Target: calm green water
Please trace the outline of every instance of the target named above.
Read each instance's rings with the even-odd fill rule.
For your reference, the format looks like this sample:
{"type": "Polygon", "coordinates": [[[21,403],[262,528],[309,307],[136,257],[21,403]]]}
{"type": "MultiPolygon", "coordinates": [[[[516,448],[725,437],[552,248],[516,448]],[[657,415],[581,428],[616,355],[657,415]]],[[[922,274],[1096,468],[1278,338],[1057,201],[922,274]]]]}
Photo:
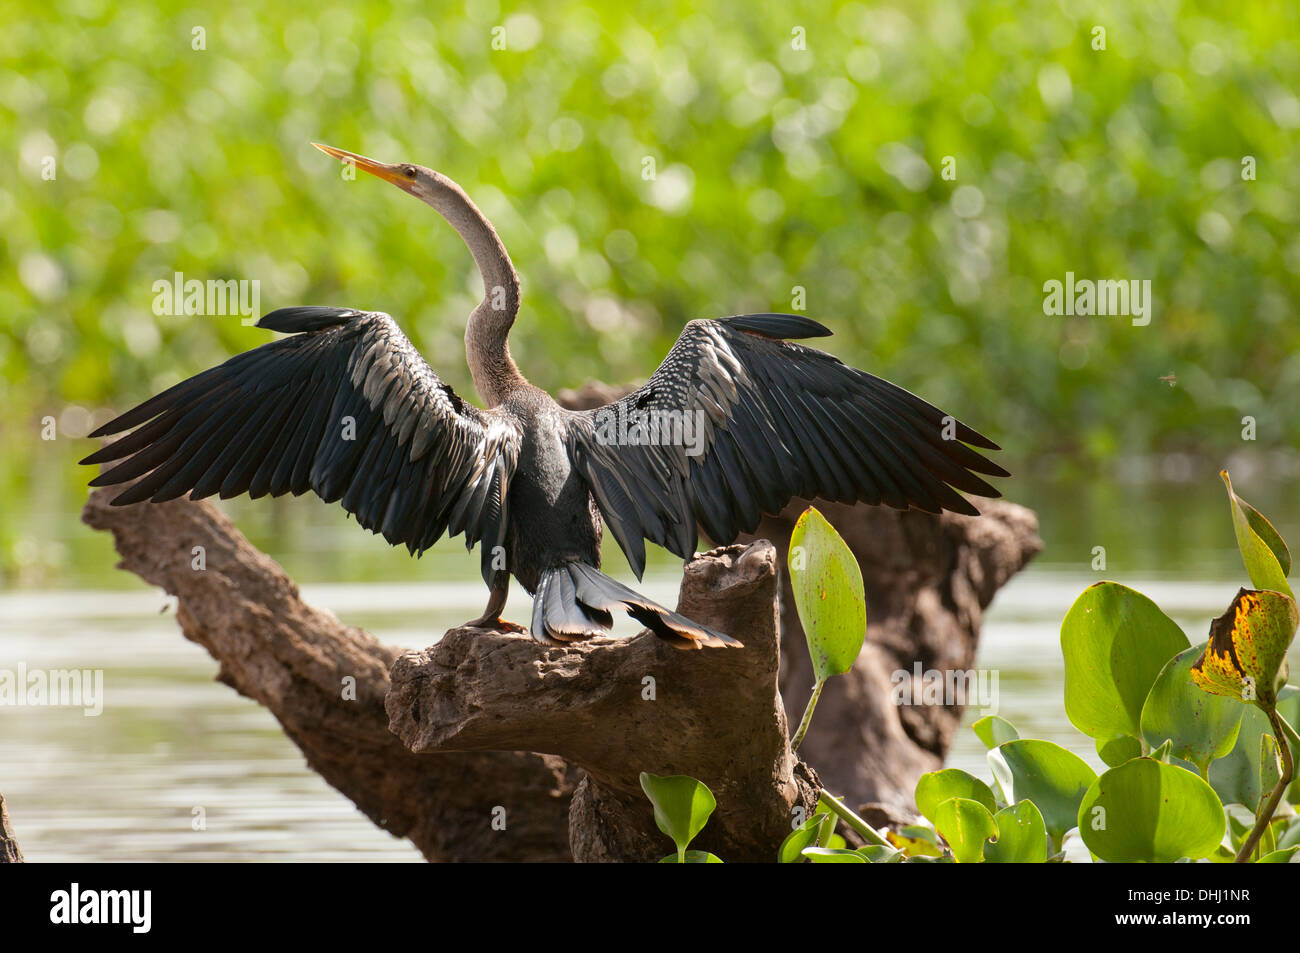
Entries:
{"type": "MultiPolygon", "coordinates": [[[[28,860],[419,860],[413,847],[380,831],[310,770],[267,712],[214,681],[215,665],[203,650],[180,637],[165,596],[117,570],[108,541],[77,524],[73,504],[29,517],[51,528],[44,544],[59,552],[61,588],[19,588],[0,595],[0,667],[103,669],[105,709],[95,718],[76,709],[0,707],[0,785],[28,860]],[[205,814],[206,830],[191,829],[196,807],[205,814]]],[[[1025,481],[1019,499],[1038,505],[1047,548],[1040,560],[1002,591],[986,618],[978,666],[999,672],[999,711],[1028,735],[1056,740],[1098,765],[1092,746],[1066,722],[1061,703],[1060,619],[1080,590],[1101,578],[1114,578],[1145,591],[1199,641],[1244,581],[1218,479],[1105,489],[1025,481]],[[1107,570],[1091,571],[1094,546],[1106,546],[1107,570]]],[[[269,506],[263,501],[228,506],[243,529],[302,581],[305,598],[397,645],[419,648],[481,609],[484,600],[475,560],[448,544],[417,562],[369,537],[331,509],[307,500],[269,506]]],[[[1300,505],[1285,487],[1257,480],[1237,488],[1272,518],[1285,537],[1300,538],[1300,505]]],[[[949,763],[988,777],[982,744],[965,727],[957,736],[949,763]]],[[[671,603],[678,587],[671,559],[663,559],[647,574],[646,594],[671,603]]],[[[530,603],[516,591],[508,614],[526,620],[530,603]]],[[[624,564],[611,552],[610,566],[618,573],[624,564]]]]}

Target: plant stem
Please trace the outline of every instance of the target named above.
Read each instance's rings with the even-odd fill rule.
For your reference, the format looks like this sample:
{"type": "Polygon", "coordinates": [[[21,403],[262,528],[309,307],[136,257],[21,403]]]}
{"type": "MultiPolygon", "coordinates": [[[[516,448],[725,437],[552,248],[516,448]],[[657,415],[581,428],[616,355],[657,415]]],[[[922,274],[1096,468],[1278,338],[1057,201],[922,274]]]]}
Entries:
{"type": "Polygon", "coordinates": [[[893,845],[862,818],[850,809],[842,802],[822,789],[820,795],[836,815],[871,844],[886,847],[893,849],[893,845]]]}
{"type": "Polygon", "coordinates": [[[1300,734],[1279,714],[1277,717],[1281,728],[1292,746],[1293,758],[1295,752],[1300,749],[1300,734]]]}
{"type": "Polygon", "coordinates": [[[818,681],[814,688],[794,738],[791,743],[791,750],[796,751],[800,745],[810,724],[814,711],[825,683],[824,681],[818,681]]]}
{"type": "MultiPolygon", "coordinates": [[[[1265,712],[1269,718],[1283,761],[1282,775],[1263,808],[1258,815],[1255,826],[1235,858],[1234,863],[1244,863],[1248,862],[1294,776],[1294,762],[1287,730],[1291,728],[1273,709],[1265,712]]],[[[1289,734],[1294,735],[1294,728],[1289,734]]]]}

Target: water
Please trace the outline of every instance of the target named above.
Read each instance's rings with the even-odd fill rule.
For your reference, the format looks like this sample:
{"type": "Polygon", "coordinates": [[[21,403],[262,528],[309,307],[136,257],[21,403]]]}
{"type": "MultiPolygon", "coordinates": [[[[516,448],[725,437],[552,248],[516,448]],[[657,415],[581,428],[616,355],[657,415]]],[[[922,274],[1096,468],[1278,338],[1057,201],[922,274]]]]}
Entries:
{"type": "MultiPolygon", "coordinates": [[[[81,709],[0,707],[0,784],[25,857],[32,861],[263,860],[421,860],[410,843],[379,830],[344,797],[311,771],[268,711],[213,680],[217,666],[203,648],[181,637],[168,597],[142,587],[133,592],[64,591],[0,594],[0,668],[54,669],[71,667],[104,670],[104,707],[99,716],[87,716],[81,709]],[[196,809],[200,809],[206,830],[194,830],[196,809]]],[[[481,583],[304,585],[303,598],[395,645],[424,648],[450,627],[478,614],[486,598],[481,583]]],[[[648,581],[642,590],[656,600],[673,602],[679,580],[664,576],[648,581]]],[[[506,616],[527,620],[532,603],[520,589],[512,593],[506,616]]],[[[618,630],[631,635],[638,627],[629,620],[618,630]]]]}
{"type": "MultiPolygon", "coordinates": [[[[984,713],[995,713],[1015,724],[1023,737],[1044,738],[1068,748],[1100,772],[1105,769],[1089,738],[1082,735],[1066,719],[1063,702],[1063,666],[1059,638],[1060,620],[1083,589],[1097,581],[1100,575],[1038,569],[1021,574],[999,593],[985,624],[976,665],[999,674],[996,713],[968,709],[948,755],[947,766],[961,768],[987,780],[991,777],[984,746],[968,726],[984,713]]],[[[1206,640],[1211,620],[1223,613],[1244,580],[1184,581],[1165,578],[1127,579],[1119,580],[1148,596],[1185,631],[1193,645],[1206,640]]],[[[1290,655],[1292,671],[1300,671],[1300,646],[1293,645],[1290,655]]]]}
{"type": "MultiPolygon", "coordinates": [[[[268,712],[213,680],[217,666],[202,648],[181,637],[166,598],[125,573],[108,571],[114,561],[107,539],[78,525],[64,509],[61,518],[44,521],[70,558],[61,572],[66,589],[24,589],[0,595],[0,667],[103,669],[106,704],[98,718],[74,709],[0,707],[0,782],[20,844],[31,861],[264,860],[420,860],[410,843],[382,832],[311,770],[268,712]],[[194,830],[197,808],[206,829],[194,830]]],[[[1059,622],[1079,592],[1100,578],[1114,578],[1147,593],[1198,643],[1244,581],[1220,487],[1178,485],[1097,491],[1042,488],[1042,532],[1049,545],[1040,560],[1001,591],[986,617],[977,666],[999,672],[999,713],[1017,725],[1023,735],[1056,741],[1101,768],[1093,747],[1064,717],[1059,622]],[[1107,547],[1107,571],[1092,572],[1093,547],[1107,547]]],[[[485,596],[472,558],[446,544],[419,563],[361,533],[332,509],[304,499],[287,505],[243,502],[228,507],[243,528],[302,581],[303,598],[397,646],[422,647],[481,610],[485,596]]],[[[1263,488],[1248,496],[1293,539],[1300,531],[1300,507],[1283,488],[1263,488]]],[[[983,746],[967,727],[980,713],[968,712],[947,763],[989,779],[983,746]]],[[[672,604],[679,583],[670,559],[659,558],[642,588],[649,597],[672,604]]],[[[516,587],[506,616],[526,622],[530,603],[516,587]]],[[[626,575],[614,552],[609,553],[616,574],[626,575]]]]}

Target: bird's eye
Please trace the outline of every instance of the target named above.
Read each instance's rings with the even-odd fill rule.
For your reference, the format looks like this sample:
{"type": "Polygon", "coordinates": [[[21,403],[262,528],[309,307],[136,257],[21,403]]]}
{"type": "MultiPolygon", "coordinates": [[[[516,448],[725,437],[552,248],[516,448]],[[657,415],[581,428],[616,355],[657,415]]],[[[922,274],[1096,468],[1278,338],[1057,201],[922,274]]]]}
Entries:
{"type": "Polygon", "coordinates": [[[408,165],[402,168],[402,172],[408,179],[416,179],[416,170],[414,166],[408,165]]]}

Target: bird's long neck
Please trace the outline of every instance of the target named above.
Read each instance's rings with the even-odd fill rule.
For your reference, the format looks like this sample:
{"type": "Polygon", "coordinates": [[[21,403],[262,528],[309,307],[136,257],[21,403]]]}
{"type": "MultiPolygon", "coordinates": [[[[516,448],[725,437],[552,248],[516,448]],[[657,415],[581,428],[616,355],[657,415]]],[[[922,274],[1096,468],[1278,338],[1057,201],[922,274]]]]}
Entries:
{"type": "Polygon", "coordinates": [[[500,238],[491,223],[459,186],[444,176],[438,175],[439,189],[428,202],[458,231],[474,258],[484,283],[484,298],[470,315],[465,332],[466,359],[477,390],[489,407],[498,405],[512,389],[527,382],[509,354],[508,333],[517,316],[520,300],[519,277],[500,238]]]}

